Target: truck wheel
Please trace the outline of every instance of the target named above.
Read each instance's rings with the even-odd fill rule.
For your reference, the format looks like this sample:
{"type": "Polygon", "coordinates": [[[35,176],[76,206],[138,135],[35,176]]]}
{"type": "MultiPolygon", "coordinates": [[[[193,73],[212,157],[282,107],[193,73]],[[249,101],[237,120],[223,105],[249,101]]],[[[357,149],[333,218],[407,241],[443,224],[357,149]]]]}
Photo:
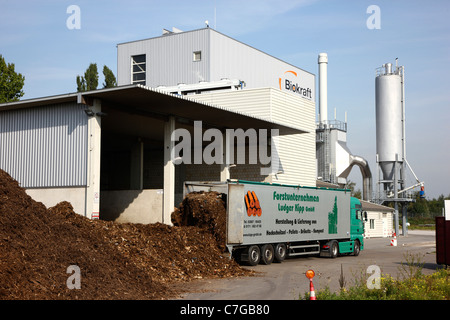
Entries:
{"type": "Polygon", "coordinates": [[[338,256],[339,252],[338,242],[336,241],[331,241],[330,246],[330,257],[332,258],[336,258],[338,256]]]}
{"type": "Polygon", "coordinates": [[[360,244],[359,240],[355,240],[354,243],[354,249],[353,254],[354,256],[358,256],[360,252],[360,244]]]}
{"type": "Polygon", "coordinates": [[[248,252],[248,262],[251,266],[255,266],[259,263],[261,258],[261,254],[259,246],[255,245],[253,245],[249,247],[248,252]]]}
{"type": "Polygon", "coordinates": [[[283,243],[278,243],[275,248],[274,253],[274,260],[277,262],[282,262],[286,257],[287,252],[286,245],[283,243]]]}
{"type": "Polygon", "coordinates": [[[261,260],[260,262],[265,265],[268,265],[272,263],[274,259],[274,249],[272,245],[270,244],[266,244],[262,246],[261,251],[261,260]]]}

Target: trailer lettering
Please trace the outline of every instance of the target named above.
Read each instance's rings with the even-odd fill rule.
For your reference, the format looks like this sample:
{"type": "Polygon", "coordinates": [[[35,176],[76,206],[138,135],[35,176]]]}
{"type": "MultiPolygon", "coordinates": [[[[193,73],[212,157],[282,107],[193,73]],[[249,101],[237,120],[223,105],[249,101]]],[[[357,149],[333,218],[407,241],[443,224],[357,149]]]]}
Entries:
{"type": "Polygon", "coordinates": [[[277,191],[274,191],[273,196],[273,200],[295,201],[319,202],[319,196],[314,196],[310,195],[307,193],[304,195],[297,194],[293,193],[277,193],[277,191]]]}
{"type": "Polygon", "coordinates": [[[275,222],[277,224],[288,224],[292,225],[294,224],[294,220],[286,219],[276,219],[275,222]]]}
{"type": "Polygon", "coordinates": [[[282,204],[278,204],[278,211],[286,211],[284,212],[288,213],[294,210],[294,206],[289,206],[286,204],[280,205],[282,204]]]}
{"type": "Polygon", "coordinates": [[[258,237],[262,235],[262,233],[244,233],[243,236],[246,237],[258,237]]]}
{"type": "Polygon", "coordinates": [[[284,235],[286,234],[286,230],[270,230],[272,231],[267,230],[266,233],[266,235],[284,235]]]}

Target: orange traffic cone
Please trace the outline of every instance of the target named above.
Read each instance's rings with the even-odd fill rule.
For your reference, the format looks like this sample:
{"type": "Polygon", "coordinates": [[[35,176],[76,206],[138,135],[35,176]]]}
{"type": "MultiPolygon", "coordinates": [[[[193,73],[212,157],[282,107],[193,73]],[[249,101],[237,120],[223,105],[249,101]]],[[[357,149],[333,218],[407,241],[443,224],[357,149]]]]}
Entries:
{"type": "Polygon", "coordinates": [[[394,239],[391,239],[390,245],[393,246],[397,246],[396,232],[395,234],[394,232],[394,239]]]}
{"type": "Polygon", "coordinates": [[[310,300],[316,300],[316,298],[314,288],[312,279],[310,279],[310,300]]]}
{"type": "Polygon", "coordinates": [[[316,300],[315,293],[314,289],[313,282],[312,280],[315,275],[315,273],[314,271],[310,269],[311,270],[306,271],[305,275],[310,281],[310,300],[316,300]]]}

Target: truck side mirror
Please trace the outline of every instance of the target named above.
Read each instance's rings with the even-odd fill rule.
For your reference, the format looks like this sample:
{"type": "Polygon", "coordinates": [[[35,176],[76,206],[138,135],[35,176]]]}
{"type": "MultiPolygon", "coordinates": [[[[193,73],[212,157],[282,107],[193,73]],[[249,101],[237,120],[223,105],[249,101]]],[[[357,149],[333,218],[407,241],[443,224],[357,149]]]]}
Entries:
{"type": "Polygon", "coordinates": [[[367,222],[368,220],[367,210],[366,212],[365,210],[363,214],[364,217],[364,221],[367,222]]]}

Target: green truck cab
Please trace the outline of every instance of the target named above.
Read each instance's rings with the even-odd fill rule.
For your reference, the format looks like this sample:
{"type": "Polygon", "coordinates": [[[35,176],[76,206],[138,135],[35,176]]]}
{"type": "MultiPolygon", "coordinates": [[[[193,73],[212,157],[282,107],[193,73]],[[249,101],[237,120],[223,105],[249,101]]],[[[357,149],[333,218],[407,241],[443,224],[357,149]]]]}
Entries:
{"type": "Polygon", "coordinates": [[[367,221],[367,212],[363,212],[361,203],[359,199],[351,197],[351,222],[350,241],[354,241],[353,247],[353,251],[354,255],[358,255],[360,251],[364,249],[364,221],[367,221]]]}

